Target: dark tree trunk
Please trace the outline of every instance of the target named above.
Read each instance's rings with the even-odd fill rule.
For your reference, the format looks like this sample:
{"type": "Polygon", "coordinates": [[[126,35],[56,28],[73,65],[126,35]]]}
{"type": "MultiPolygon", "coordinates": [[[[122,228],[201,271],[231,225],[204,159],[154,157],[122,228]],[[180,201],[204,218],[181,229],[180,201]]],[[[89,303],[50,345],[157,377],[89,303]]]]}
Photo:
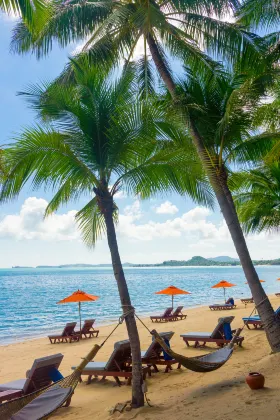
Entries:
{"type": "MultiPolygon", "coordinates": [[[[113,269],[115,278],[117,282],[118,289],[122,307],[124,313],[132,309],[130,297],[123,269],[119,253],[118,246],[113,218],[113,201],[112,197],[106,197],[104,200],[100,198],[100,207],[105,219],[108,243],[111,255],[113,269]]],[[[125,318],[126,325],[131,346],[132,362],[132,406],[135,408],[140,407],[144,405],[144,396],[142,388],[143,381],[142,374],[142,369],[141,352],[139,336],[134,314],[133,312],[128,315],[125,318]]]]}
{"type": "MultiPolygon", "coordinates": [[[[252,261],[239,221],[232,198],[231,193],[228,187],[227,180],[224,174],[215,173],[212,168],[210,169],[209,160],[203,142],[198,133],[195,126],[191,123],[190,129],[191,135],[199,157],[207,174],[215,194],[224,218],[226,222],[248,283],[250,288],[261,319],[264,325],[268,341],[273,351],[280,351],[280,321],[275,317],[275,313],[265,292],[260,282],[252,261]]],[[[150,35],[147,39],[151,54],[157,69],[173,99],[176,99],[176,88],[173,80],[161,57],[155,41],[150,35]]]]}

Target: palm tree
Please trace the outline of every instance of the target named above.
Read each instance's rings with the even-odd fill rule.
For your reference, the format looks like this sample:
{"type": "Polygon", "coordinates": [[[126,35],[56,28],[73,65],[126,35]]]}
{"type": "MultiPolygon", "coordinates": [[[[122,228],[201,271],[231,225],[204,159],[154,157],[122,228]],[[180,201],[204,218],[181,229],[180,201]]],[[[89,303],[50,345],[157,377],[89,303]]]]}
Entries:
{"type": "Polygon", "coordinates": [[[238,61],[241,53],[246,57],[249,65],[259,59],[264,47],[262,40],[254,34],[244,31],[241,25],[227,22],[227,18],[235,12],[239,6],[238,1],[234,0],[189,1],[185,0],[134,0],[130,1],[122,0],[92,1],[71,0],[63,2],[49,2],[53,5],[51,17],[42,24],[37,26],[36,30],[26,27],[25,22],[20,22],[15,28],[11,47],[18,53],[29,51],[36,53],[39,58],[43,55],[48,54],[55,40],[63,47],[72,42],[84,43],[82,51],[96,62],[115,64],[124,59],[130,61],[134,54],[137,47],[142,46],[145,63],[148,67],[148,48],[163,81],[172,89],[173,85],[170,76],[172,72],[168,57],[177,58],[198,71],[213,69],[217,66],[204,52],[211,54],[220,60],[224,58],[229,62],[238,61]]]}
{"type": "Polygon", "coordinates": [[[72,84],[62,85],[57,83],[41,86],[33,86],[25,94],[31,105],[39,114],[42,124],[23,131],[16,142],[4,151],[9,169],[8,177],[2,189],[2,201],[16,197],[28,179],[35,190],[42,186],[57,190],[46,210],[46,215],[53,213],[62,205],[72,200],[77,200],[83,195],[91,196],[89,202],[77,213],[76,217],[84,242],[89,246],[93,246],[98,238],[106,233],[111,256],[113,269],[119,292],[123,312],[128,314],[125,319],[132,352],[132,370],[133,374],[132,395],[132,403],[135,408],[143,405],[141,354],[137,327],[118,248],[115,226],[118,216],[118,209],[113,197],[121,187],[134,196],[139,195],[145,198],[160,191],[162,193],[172,190],[183,193],[187,190],[196,201],[211,205],[212,199],[195,153],[189,145],[184,133],[165,119],[164,109],[160,106],[154,107],[147,103],[139,102],[135,94],[133,81],[134,75],[132,70],[113,83],[111,75],[105,76],[98,69],[84,65],[75,65],[75,77],[72,84]]]}
{"type": "Polygon", "coordinates": [[[211,184],[230,233],[261,318],[265,326],[267,337],[272,349],[280,352],[280,323],[275,317],[272,307],[263,289],[251,259],[236,211],[231,192],[231,178],[232,164],[245,165],[252,164],[270,151],[275,144],[279,144],[280,132],[268,133],[261,133],[254,136],[250,135],[254,122],[254,112],[259,103],[258,90],[260,86],[260,80],[256,80],[255,83],[243,76],[232,76],[224,72],[218,77],[203,78],[203,77],[189,75],[177,90],[173,92],[174,98],[179,98],[176,113],[183,112],[183,121],[187,120],[191,137],[211,184]]]}
{"type": "Polygon", "coordinates": [[[271,231],[279,231],[280,225],[280,164],[275,162],[250,171],[247,171],[238,175],[239,191],[234,196],[235,203],[238,211],[239,218],[246,233],[252,232],[271,231]]]}

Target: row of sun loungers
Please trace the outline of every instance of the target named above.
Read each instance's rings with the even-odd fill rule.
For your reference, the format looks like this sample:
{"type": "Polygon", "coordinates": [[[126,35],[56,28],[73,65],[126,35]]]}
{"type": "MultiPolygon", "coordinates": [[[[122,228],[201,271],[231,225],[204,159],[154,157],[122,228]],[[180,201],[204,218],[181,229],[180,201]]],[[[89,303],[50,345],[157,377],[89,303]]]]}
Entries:
{"type": "Polygon", "coordinates": [[[155,315],[150,317],[150,318],[152,321],[153,322],[167,322],[172,321],[170,322],[186,319],[187,315],[182,313],[183,306],[178,306],[176,310],[173,313],[173,308],[171,307],[167,308],[162,315],[155,315]]]}
{"type": "MultiPolygon", "coordinates": [[[[9,400],[23,396],[45,387],[63,378],[58,369],[63,358],[61,353],[41,358],[35,360],[25,379],[20,379],[0,385],[0,403],[9,400]]],[[[129,340],[123,340],[115,343],[112,354],[106,362],[94,361],[89,362],[82,372],[80,376],[87,376],[87,383],[91,382],[92,378],[103,377],[101,378],[113,377],[119,386],[121,385],[120,378],[125,378],[130,385],[132,379],[131,358],[131,350],[129,340]]],[[[212,333],[206,332],[191,332],[189,333],[180,335],[189,347],[189,342],[194,342],[194,346],[204,345],[208,342],[216,343],[219,346],[229,343],[232,337],[232,331],[230,325],[234,318],[234,316],[220,318],[212,333]]],[[[143,380],[147,375],[151,376],[152,368],[158,373],[158,366],[165,366],[165,372],[172,370],[173,365],[177,365],[178,370],[181,367],[176,360],[172,359],[163,353],[162,348],[156,340],[153,340],[147,350],[141,352],[143,368],[143,380]]],[[[173,331],[159,333],[160,335],[168,344],[174,335],[173,331]]],[[[243,337],[239,337],[237,344],[241,346],[244,339],[243,337]]],[[[71,367],[74,371],[75,366],[71,367]]],[[[66,402],[69,406],[70,401],[66,402]]]]}
{"type": "Polygon", "coordinates": [[[77,323],[75,322],[67,323],[64,329],[61,334],[51,335],[48,336],[49,339],[51,344],[67,342],[76,342],[80,340],[82,338],[88,338],[97,337],[99,333],[99,330],[95,330],[93,326],[95,319],[84,320],[84,325],[80,331],[75,331],[75,330],[77,323]]]}

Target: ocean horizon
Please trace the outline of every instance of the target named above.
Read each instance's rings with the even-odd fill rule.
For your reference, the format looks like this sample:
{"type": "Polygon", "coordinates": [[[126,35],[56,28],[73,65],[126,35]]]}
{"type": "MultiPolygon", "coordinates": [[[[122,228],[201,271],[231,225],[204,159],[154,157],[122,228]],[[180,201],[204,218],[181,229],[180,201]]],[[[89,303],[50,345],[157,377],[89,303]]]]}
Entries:
{"type": "MultiPolygon", "coordinates": [[[[61,331],[66,322],[79,322],[78,311],[78,304],[73,303],[57,305],[57,302],[78,289],[100,297],[96,302],[82,303],[82,319],[95,318],[97,326],[107,325],[116,321],[121,314],[121,310],[117,287],[111,267],[98,267],[96,268],[73,268],[69,269],[59,268],[34,268],[0,269],[0,284],[1,288],[0,305],[0,345],[41,337],[61,331]]],[[[174,306],[184,305],[184,309],[216,303],[223,302],[223,289],[210,289],[214,284],[224,279],[237,285],[226,291],[228,297],[242,298],[251,296],[242,268],[237,266],[223,267],[125,267],[124,269],[132,302],[138,314],[144,316],[161,312],[171,304],[171,296],[155,295],[156,292],[170,285],[174,285],[191,293],[190,295],[181,295],[174,297],[174,306]]],[[[263,287],[268,295],[280,291],[280,282],[275,281],[280,275],[280,266],[257,266],[256,269],[261,279],[265,280],[263,287]]]]}

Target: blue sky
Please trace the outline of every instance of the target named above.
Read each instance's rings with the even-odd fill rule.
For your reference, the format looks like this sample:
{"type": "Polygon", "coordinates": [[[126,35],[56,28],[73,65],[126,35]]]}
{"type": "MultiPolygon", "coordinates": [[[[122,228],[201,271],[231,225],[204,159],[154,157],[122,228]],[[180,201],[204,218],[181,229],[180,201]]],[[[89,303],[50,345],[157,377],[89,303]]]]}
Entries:
{"type": "MultiPolygon", "coordinates": [[[[189,200],[175,196],[159,197],[147,202],[141,203],[136,199],[126,197],[122,194],[117,200],[120,210],[120,222],[118,228],[119,244],[123,261],[142,263],[160,262],[167,259],[187,259],[195,255],[211,256],[224,255],[237,256],[222,218],[218,209],[213,213],[206,209],[200,208],[189,200]]],[[[17,200],[0,207],[0,242],[2,251],[0,255],[0,267],[8,267],[14,265],[31,265],[77,263],[110,263],[110,257],[105,239],[98,242],[94,251],[87,249],[81,241],[74,222],[75,213],[86,201],[80,201],[60,210],[58,214],[44,221],[43,218],[44,210],[51,195],[42,190],[34,192],[26,187],[17,200]]],[[[1,100],[0,104],[1,144],[6,144],[12,141],[14,136],[23,128],[35,122],[35,116],[27,107],[22,97],[15,96],[17,92],[23,90],[28,84],[52,79],[58,75],[67,61],[67,57],[76,46],[72,45],[66,51],[55,47],[49,57],[39,61],[29,55],[20,56],[10,53],[9,47],[14,21],[0,15],[0,37],[1,75],[0,82],[1,100]]],[[[262,235],[250,237],[248,241],[253,258],[278,258],[279,242],[278,236],[262,235]]]]}

